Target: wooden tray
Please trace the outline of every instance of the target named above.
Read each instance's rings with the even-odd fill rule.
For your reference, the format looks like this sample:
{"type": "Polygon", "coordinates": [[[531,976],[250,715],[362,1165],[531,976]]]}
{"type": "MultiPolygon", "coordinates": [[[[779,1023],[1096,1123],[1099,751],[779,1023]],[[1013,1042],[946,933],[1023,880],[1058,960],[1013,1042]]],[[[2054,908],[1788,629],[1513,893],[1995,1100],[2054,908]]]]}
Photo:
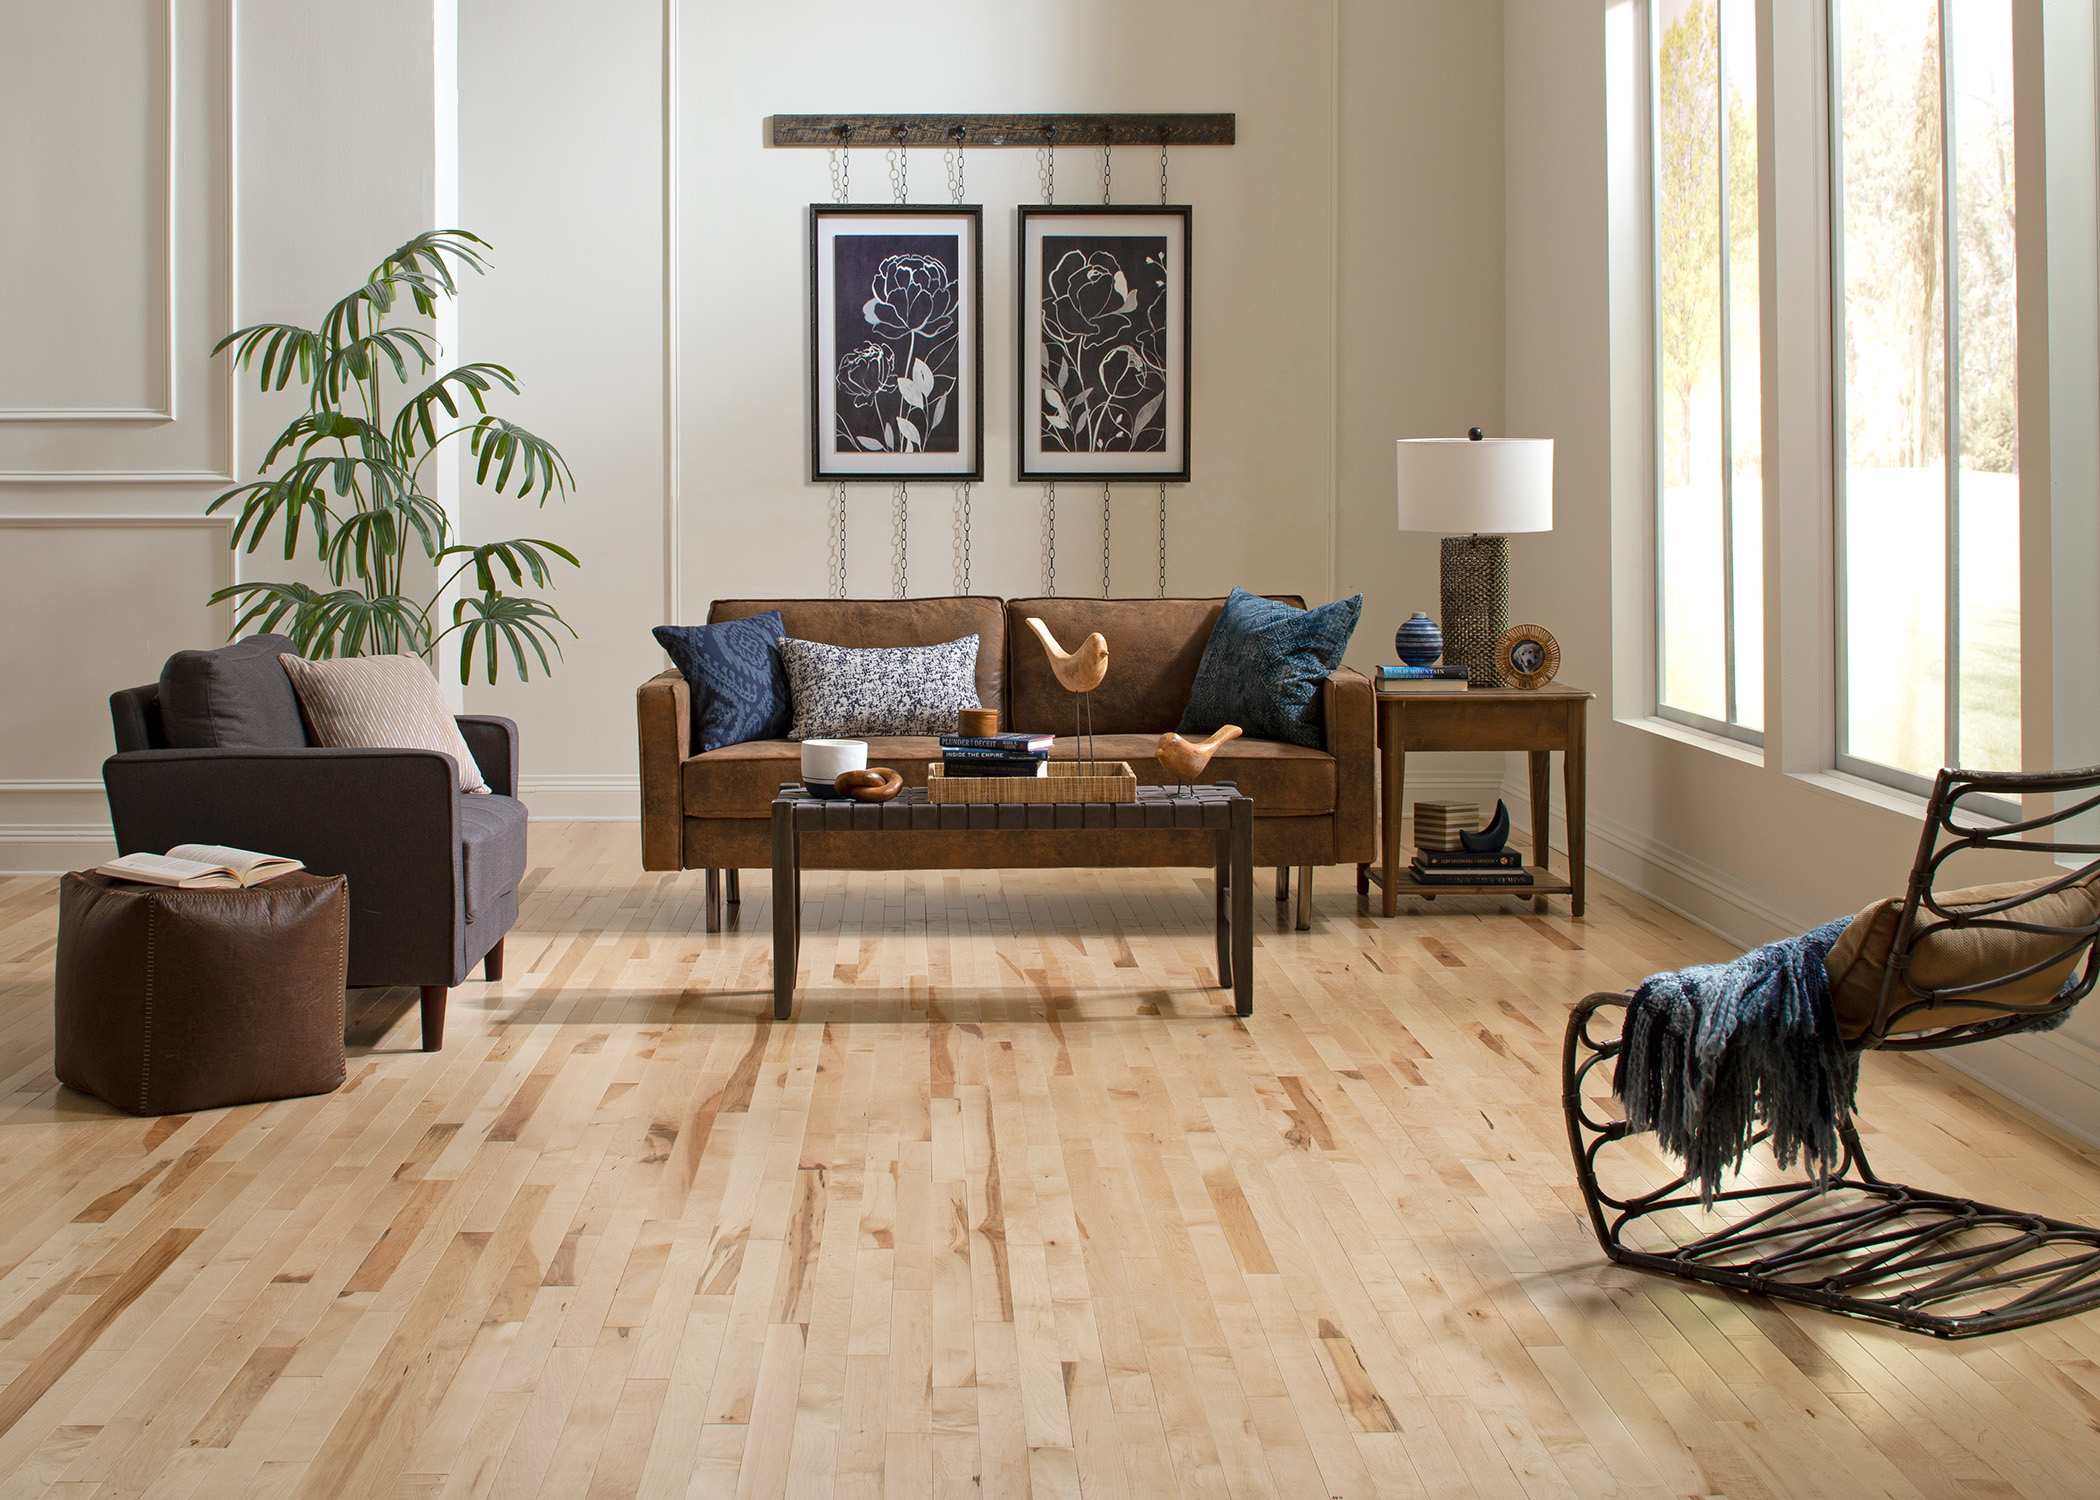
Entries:
{"type": "Polygon", "coordinates": [[[1091,803],[1135,802],[1137,779],[1133,768],[1124,761],[1096,762],[1050,761],[1046,775],[1038,777],[945,777],[943,763],[928,763],[926,801],[935,804],[1050,803],[1082,802],[1091,803]]]}

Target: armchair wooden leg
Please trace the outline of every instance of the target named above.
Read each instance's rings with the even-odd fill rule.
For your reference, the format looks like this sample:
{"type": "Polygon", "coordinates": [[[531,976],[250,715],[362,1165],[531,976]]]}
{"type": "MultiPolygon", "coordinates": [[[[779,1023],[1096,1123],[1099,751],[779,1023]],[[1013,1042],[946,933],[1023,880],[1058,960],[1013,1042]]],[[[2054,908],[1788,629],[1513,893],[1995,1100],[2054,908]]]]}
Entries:
{"type": "Polygon", "coordinates": [[[485,981],[493,982],[502,980],[504,961],[504,941],[500,938],[486,954],[483,961],[483,976],[485,981]]]}
{"type": "Polygon", "coordinates": [[[733,905],[740,905],[740,870],[732,868],[726,871],[726,903],[733,905]]]}
{"type": "Polygon", "coordinates": [[[448,991],[447,985],[421,986],[421,1012],[422,1050],[430,1053],[442,1049],[448,991]]]}
{"type": "Polygon", "coordinates": [[[1312,894],[1313,866],[1307,865],[1298,868],[1298,885],[1295,927],[1297,931],[1309,931],[1312,925],[1312,894]]]}
{"type": "Polygon", "coordinates": [[[1290,893],[1290,866],[1277,866],[1275,872],[1275,899],[1279,904],[1288,901],[1290,893]]]}
{"type": "Polygon", "coordinates": [[[720,932],[722,927],[722,890],[721,873],[718,869],[710,867],[705,872],[705,931],[712,933],[720,932]]]}

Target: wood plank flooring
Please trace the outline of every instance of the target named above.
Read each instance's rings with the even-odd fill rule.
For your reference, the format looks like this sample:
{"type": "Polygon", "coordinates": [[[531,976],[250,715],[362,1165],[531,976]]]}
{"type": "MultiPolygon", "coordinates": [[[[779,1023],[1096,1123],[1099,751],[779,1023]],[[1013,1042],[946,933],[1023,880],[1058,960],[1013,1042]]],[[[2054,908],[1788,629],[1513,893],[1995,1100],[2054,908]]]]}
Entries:
{"type": "MultiPolygon", "coordinates": [[[[1207,871],[812,875],[797,1020],[770,1021],[770,910],[757,872],[728,932],[702,932],[700,877],[641,873],[632,825],[541,825],[506,981],[455,989],[445,1051],[420,1054],[414,991],[356,995],[349,1082],[332,1096],[145,1121],[58,1088],[50,1073],[54,880],[0,879],[0,1498],[827,1496],[1363,1497],[2090,1497],[2100,1493],[2100,1318],[1954,1344],[1606,1268],[1579,1210],[1557,1101],[1562,1018],[1581,994],[1726,952],[1719,940],[1599,879],[1584,923],[1491,899],[1444,900],[1388,922],[1364,915],[1344,872],[1321,871],[1314,931],[1295,934],[1261,882],[1254,1016],[1239,1023],[1215,988],[1207,871]]],[[[2100,1217],[2100,1156],[1932,1061],[1874,1056],[1865,1070],[1864,1123],[1884,1172],[2075,1218],[2100,1217]]]]}

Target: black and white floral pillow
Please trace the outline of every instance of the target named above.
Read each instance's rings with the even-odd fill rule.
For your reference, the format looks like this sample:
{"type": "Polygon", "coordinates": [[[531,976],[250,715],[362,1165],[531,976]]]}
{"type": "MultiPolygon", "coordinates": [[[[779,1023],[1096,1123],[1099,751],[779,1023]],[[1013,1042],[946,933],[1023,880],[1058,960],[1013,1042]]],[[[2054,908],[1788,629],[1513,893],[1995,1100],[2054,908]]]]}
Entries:
{"type": "Polygon", "coordinates": [[[974,634],[943,644],[921,647],[849,648],[783,636],[778,648],[789,682],[794,717],[787,736],[793,740],[849,736],[930,735],[954,731],[959,709],[979,706],[975,675],[979,638],[974,634]]]}

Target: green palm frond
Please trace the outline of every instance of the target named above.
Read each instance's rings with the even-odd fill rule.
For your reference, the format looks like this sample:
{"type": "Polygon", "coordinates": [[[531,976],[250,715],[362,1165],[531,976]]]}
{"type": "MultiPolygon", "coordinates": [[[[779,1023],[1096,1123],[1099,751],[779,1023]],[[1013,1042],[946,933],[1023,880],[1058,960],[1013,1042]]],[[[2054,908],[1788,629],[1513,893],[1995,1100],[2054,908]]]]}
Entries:
{"type": "Polygon", "coordinates": [[[235,348],[234,363],[242,369],[249,368],[258,350],[263,354],[258,386],[264,391],[281,390],[290,382],[295,369],[302,384],[309,383],[320,348],[320,338],[312,331],[289,324],[264,323],[237,330],[219,341],[212,350],[214,356],[231,346],[235,348]]]}
{"type": "Polygon", "coordinates": [[[455,385],[479,413],[488,413],[483,394],[500,384],[515,395],[520,387],[507,367],[491,363],[474,363],[458,367],[439,376],[401,407],[394,420],[390,439],[405,458],[414,454],[419,433],[426,449],[435,447],[439,439],[432,414],[432,406],[441,407],[448,417],[459,418],[462,405],[446,387],[455,385]]]}
{"type": "Polygon", "coordinates": [[[435,311],[435,296],[455,297],[458,288],[444,257],[450,256],[462,265],[484,275],[490,263],[484,253],[489,247],[485,241],[462,229],[426,231],[393,250],[374,270],[368,282],[395,282],[409,286],[419,312],[429,317],[435,311]]]}
{"type": "Polygon", "coordinates": [[[573,566],[580,566],[578,559],[564,547],[547,540],[526,538],[475,545],[460,544],[445,548],[438,561],[454,556],[471,557],[475,572],[476,587],[486,593],[497,592],[492,563],[501,563],[513,585],[521,585],[529,574],[534,587],[552,587],[552,563],[542,552],[550,553],[573,566]]]}
{"type": "Polygon", "coordinates": [[[575,637],[576,631],[550,606],[541,601],[491,593],[480,597],[462,599],[455,604],[453,629],[461,629],[460,670],[462,684],[471,679],[476,641],[481,641],[487,680],[493,684],[497,676],[500,644],[507,644],[521,680],[530,680],[525,650],[528,646],[540,661],[543,673],[551,671],[545,647],[553,646],[558,657],[561,653],[552,626],[558,625],[575,637]]]}
{"type": "Polygon", "coordinates": [[[355,440],[363,457],[383,460],[390,459],[387,433],[363,419],[349,414],[323,408],[305,412],[291,422],[277,438],[256,471],[265,472],[286,449],[297,446],[297,458],[304,460],[317,444],[334,441],[346,444],[355,440]]]}
{"type": "Polygon", "coordinates": [[[492,465],[497,468],[494,488],[500,495],[520,462],[518,498],[530,498],[536,484],[540,489],[541,505],[558,490],[564,492],[574,484],[573,476],[554,446],[521,427],[496,416],[484,416],[475,423],[469,444],[471,452],[479,456],[474,482],[486,485],[492,465]]]}
{"type": "Polygon", "coordinates": [[[409,378],[408,361],[413,358],[421,372],[433,368],[438,347],[434,338],[419,330],[409,328],[378,328],[330,348],[320,361],[315,390],[331,406],[339,402],[349,386],[374,379],[383,361],[392,367],[396,380],[405,383],[409,378]]]}

